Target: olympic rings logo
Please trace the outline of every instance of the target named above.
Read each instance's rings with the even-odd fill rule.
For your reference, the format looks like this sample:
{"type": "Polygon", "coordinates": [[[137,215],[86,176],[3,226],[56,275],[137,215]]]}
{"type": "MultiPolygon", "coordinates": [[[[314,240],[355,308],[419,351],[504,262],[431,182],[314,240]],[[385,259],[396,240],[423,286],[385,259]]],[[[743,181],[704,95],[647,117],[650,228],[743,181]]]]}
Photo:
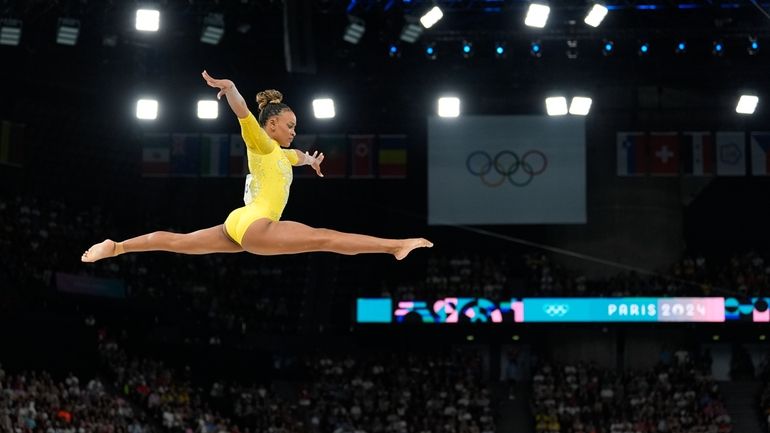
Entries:
{"type": "Polygon", "coordinates": [[[529,150],[520,156],[512,151],[505,150],[499,152],[493,157],[485,151],[474,151],[466,158],[466,166],[469,173],[480,178],[483,183],[490,187],[498,187],[504,183],[506,179],[514,186],[521,187],[529,185],[536,176],[542,174],[548,166],[548,160],[544,153],[538,150],[529,150]]]}
{"type": "Polygon", "coordinates": [[[543,306],[544,312],[548,315],[552,317],[562,317],[566,315],[569,310],[569,306],[565,304],[547,304],[543,306]]]}

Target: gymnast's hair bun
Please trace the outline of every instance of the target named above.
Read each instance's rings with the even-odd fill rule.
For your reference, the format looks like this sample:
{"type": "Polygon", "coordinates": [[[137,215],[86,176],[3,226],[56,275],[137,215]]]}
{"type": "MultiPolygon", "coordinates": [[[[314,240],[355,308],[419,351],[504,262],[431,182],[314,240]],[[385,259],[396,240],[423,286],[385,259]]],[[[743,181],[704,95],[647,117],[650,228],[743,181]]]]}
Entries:
{"type": "Polygon", "coordinates": [[[283,101],[283,96],[281,92],[273,89],[269,89],[258,93],[256,98],[258,105],[260,111],[264,109],[267,104],[279,104],[283,101]]]}

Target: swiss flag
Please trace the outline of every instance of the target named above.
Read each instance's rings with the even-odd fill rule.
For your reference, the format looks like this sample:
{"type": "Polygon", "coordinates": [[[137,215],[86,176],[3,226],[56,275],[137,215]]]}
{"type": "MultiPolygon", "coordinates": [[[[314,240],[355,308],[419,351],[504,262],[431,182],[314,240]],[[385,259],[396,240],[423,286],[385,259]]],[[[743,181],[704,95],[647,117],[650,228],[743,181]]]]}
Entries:
{"type": "Polygon", "coordinates": [[[650,175],[678,175],[680,171],[680,144],[677,132],[651,132],[649,138],[649,147],[650,175]]]}

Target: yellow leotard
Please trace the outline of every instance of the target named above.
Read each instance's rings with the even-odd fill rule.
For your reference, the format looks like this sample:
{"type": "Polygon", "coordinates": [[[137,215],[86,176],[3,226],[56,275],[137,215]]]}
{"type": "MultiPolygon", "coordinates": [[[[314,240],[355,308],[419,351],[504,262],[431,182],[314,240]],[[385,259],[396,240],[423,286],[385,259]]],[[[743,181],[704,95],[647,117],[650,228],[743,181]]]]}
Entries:
{"type": "Polygon", "coordinates": [[[247,117],[239,120],[241,126],[242,136],[246,144],[249,170],[251,177],[251,181],[246,188],[246,196],[248,204],[232,211],[224,223],[227,234],[240,245],[247,228],[255,221],[262,218],[278,221],[288,200],[290,187],[293,178],[292,171],[292,166],[298,163],[297,153],[291,149],[281,149],[277,142],[269,137],[265,131],[261,128],[253,114],[249,113],[247,117]]]}

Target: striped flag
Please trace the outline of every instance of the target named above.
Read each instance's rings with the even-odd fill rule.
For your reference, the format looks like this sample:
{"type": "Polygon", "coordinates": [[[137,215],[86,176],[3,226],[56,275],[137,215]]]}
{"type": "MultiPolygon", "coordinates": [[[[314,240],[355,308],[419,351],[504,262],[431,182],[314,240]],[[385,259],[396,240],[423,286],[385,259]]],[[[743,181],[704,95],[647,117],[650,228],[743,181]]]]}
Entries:
{"type": "Polygon", "coordinates": [[[770,132],[751,132],[751,148],[752,174],[756,176],[770,176],[770,132]]]}
{"type": "Polygon", "coordinates": [[[169,175],[170,167],[170,135],[166,133],[149,133],[144,136],[142,151],[142,177],[165,177],[169,175]]]}
{"type": "Polygon", "coordinates": [[[407,156],[406,135],[379,135],[379,149],[378,158],[379,178],[401,179],[405,178],[407,174],[407,156]]]}
{"type": "Polygon", "coordinates": [[[345,178],[347,174],[348,151],[347,153],[347,139],[345,135],[339,134],[322,134],[318,136],[318,150],[324,153],[325,157],[321,167],[324,174],[325,178],[345,178]]]}
{"type": "Polygon", "coordinates": [[[23,163],[23,143],[24,139],[25,125],[3,120],[0,126],[0,163],[15,166],[21,166],[23,163]]]}
{"type": "Polygon", "coordinates": [[[682,138],[683,166],[683,172],[688,175],[697,176],[712,176],[715,172],[715,145],[713,135],[709,132],[683,132],[682,138]]]}
{"type": "Polygon", "coordinates": [[[229,175],[230,157],[230,137],[226,134],[201,134],[201,151],[200,174],[205,177],[224,177],[229,175]]]}
{"type": "Polygon", "coordinates": [[[647,138],[644,132],[617,132],[617,172],[618,176],[635,176],[647,174],[647,138]]]}
{"type": "Polygon", "coordinates": [[[746,156],[745,133],[741,131],[721,131],[716,133],[717,176],[744,176],[746,173],[746,156]]]}
{"type": "Polygon", "coordinates": [[[230,134],[229,169],[229,175],[232,177],[244,177],[248,172],[245,143],[241,135],[242,134],[230,134]]]}
{"type": "Polygon", "coordinates": [[[350,135],[351,163],[351,178],[372,178],[374,174],[373,165],[374,143],[375,135],[350,135]]]}

